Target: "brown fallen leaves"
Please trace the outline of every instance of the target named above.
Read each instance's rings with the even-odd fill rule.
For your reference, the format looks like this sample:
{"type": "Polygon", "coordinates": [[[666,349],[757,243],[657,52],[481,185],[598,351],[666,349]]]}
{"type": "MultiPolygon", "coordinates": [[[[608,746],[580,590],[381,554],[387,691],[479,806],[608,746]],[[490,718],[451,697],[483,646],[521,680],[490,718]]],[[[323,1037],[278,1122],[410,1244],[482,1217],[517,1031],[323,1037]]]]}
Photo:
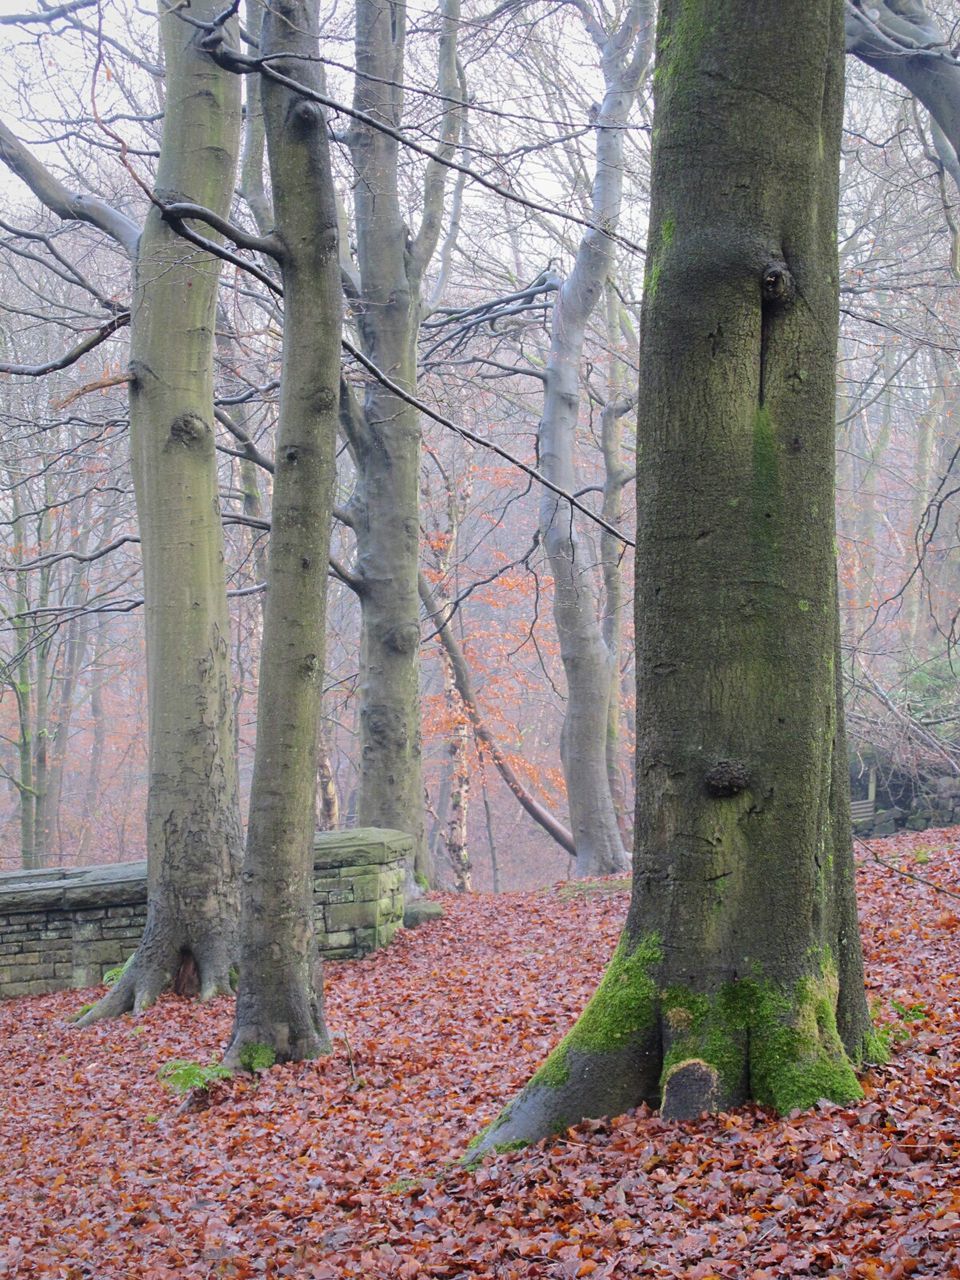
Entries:
{"type": "MultiPolygon", "coordinates": [[[[329,1025],[340,1037],[331,1058],[215,1085],[209,1107],[185,1110],[156,1082],[157,1067],[178,1056],[206,1062],[219,1053],[231,1026],[229,1000],[204,1008],[170,997],[144,1016],[77,1032],[61,1021],[90,995],[69,993],[0,1004],[0,1276],[157,1280],[294,1277],[310,1280],[483,1277],[618,1280],[639,1276],[726,1279],[960,1277],[960,920],[957,901],[879,865],[863,853],[860,882],[870,993],[901,1039],[892,1064],[867,1075],[865,1101],[854,1109],[826,1105],[782,1120],[756,1109],[714,1117],[694,1126],[665,1125],[645,1110],[576,1127],[550,1147],[504,1153],[471,1173],[455,1165],[468,1140],[525,1079],[581,1008],[611,951],[627,904],[624,893],[536,894],[446,899],[447,916],[364,962],[327,967],[329,1025]]],[[[883,857],[955,892],[960,891],[960,829],[881,842],[883,857]]]]}

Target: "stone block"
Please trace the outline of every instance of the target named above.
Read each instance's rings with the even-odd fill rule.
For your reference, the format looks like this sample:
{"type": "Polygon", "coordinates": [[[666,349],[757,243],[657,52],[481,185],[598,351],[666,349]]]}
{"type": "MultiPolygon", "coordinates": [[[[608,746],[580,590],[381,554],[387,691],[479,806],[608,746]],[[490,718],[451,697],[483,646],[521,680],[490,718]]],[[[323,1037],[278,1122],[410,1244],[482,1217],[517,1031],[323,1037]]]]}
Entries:
{"type": "Polygon", "coordinates": [[[2,993],[3,997],[11,997],[44,994],[54,989],[50,981],[38,979],[12,981],[3,984],[2,993]]]}
{"type": "Polygon", "coordinates": [[[443,915],[443,910],[440,904],[420,897],[405,906],[403,917],[403,923],[405,928],[414,928],[439,918],[443,915]]]}
{"type": "Polygon", "coordinates": [[[88,921],[81,916],[75,922],[72,935],[75,942],[100,939],[103,934],[103,921],[88,921]]]}
{"type": "Polygon", "coordinates": [[[82,958],[82,962],[90,966],[98,965],[107,968],[123,963],[130,951],[121,944],[119,940],[99,940],[87,943],[77,957],[82,958]]]}
{"type": "Polygon", "coordinates": [[[324,938],[317,940],[321,950],[324,954],[330,951],[352,947],[354,942],[354,930],[329,931],[324,938]]]}
{"type": "Polygon", "coordinates": [[[413,839],[405,833],[386,829],[372,828],[357,828],[347,831],[316,833],[314,845],[315,867],[355,865],[366,863],[382,864],[399,860],[413,854],[413,839]]]}
{"type": "Polygon", "coordinates": [[[366,927],[375,927],[377,920],[377,908],[375,903],[365,902],[355,902],[344,904],[332,904],[326,908],[325,917],[327,929],[333,932],[349,928],[366,927]]]}
{"type": "Polygon", "coordinates": [[[355,944],[356,952],[360,955],[366,955],[373,951],[378,946],[378,930],[374,927],[358,928],[355,934],[355,944]]]}
{"type": "Polygon", "coordinates": [[[380,925],[377,931],[377,946],[382,947],[388,945],[395,935],[401,924],[401,919],[399,916],[397,919],[380,925]]]}
{"type": "Polygon", "coordinates": [[[371,874],[366,874],[353,877],[351,882],[353,890],[353,900],[360,902],[376,900],[380,896],[382,876],[375,872],[371,874]]]}
{"type": "Polygon", "coordinates": [[[352,939],[350,944],[346,946],[331,948],[324,948],[320,951],[324,961],[348,961],[356,958],[357,953],[354,945],[352,939]]]}

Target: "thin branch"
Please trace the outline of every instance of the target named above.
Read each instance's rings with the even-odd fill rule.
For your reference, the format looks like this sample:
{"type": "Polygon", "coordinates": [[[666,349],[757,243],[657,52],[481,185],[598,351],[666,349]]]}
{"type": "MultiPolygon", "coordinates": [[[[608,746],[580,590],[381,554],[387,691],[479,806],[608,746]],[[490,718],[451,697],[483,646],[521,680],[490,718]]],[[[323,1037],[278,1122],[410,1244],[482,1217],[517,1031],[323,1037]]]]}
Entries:
{"type": "Polygon", "coordinates": [[[59,18],[64,17],[80,9],[90,7],[96,4],[99,0],[69,0],[69,2],[50,8],[42,7],[38,12],[4,15],[0,16],[0,25],[23,25],[39,23],[49,23],[59,18]]]}
{"type": "Polygon", "coordinates": [[[113,318],[98,330],[62,356],[58,358],[39,365],[19,365],[0,362],[0,373],[26,377],[39,377],[68,367],[113,335],[117,330],[129,324],[131,312],[123,312],[113,318]]]}
{"type": "Polygon", "coordinates": [[[259,73],[296,93],[349,118],[385,134],[427,160],[464,174],[477,184],[511,202],[543,214],[576,224],[597,232],[643,257],[646,250],[636,242],[588,219],[565,211],[554,205],[545,204],[519,195],[450,157],[415,142],[400,130],[391,127],[375,117],[307,87],[298,81],[279,72],[270,65],[272,61],[289,59],[291,55],[279,53],[268,58],[251,58],[228,47],[219,31],[208,35],[200,44],[221,67],[240,74],[259,73]]]}

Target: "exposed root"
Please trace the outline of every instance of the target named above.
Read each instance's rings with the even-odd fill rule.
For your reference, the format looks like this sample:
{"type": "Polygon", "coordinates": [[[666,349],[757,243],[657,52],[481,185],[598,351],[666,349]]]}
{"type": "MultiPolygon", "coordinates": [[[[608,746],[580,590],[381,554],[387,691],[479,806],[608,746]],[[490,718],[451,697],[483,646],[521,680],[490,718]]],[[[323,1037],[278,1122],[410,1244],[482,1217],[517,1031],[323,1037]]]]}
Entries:
{"type": "Polygon", "coordinates": [[[103,997],[71,1025],[81,1028],[131,1013],[137,1016],[153,1005],[164,991],[169,990],[186,997],[197,997],[203,1001],[231,992],[229,965],[224,963],[219,948],[211,948],[209,956],[197,955],[187,949],[165,948],[159,956],[156,949],[142,942],[116,983],[103,997]]]}

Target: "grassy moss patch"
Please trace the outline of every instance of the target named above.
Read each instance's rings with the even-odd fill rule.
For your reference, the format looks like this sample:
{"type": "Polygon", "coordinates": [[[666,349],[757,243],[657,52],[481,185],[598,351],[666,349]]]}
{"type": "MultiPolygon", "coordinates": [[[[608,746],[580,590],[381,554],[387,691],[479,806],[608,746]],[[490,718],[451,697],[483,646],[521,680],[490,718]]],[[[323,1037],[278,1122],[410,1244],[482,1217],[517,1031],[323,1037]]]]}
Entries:
{"type": "Polygon", "coordinates": [[[608,1052],[622,1047],[629,1039],[650,1027],[656,1014],[657,989],[650,971],[659,963],[662,954],[659,935],[648,935],[632,947],[622,938],[596,991],[572,1029],[532,1078],[531,1084],[559,1087],[569,1078],[568,1056],[571,1050],[583,1052],[608,1052]]]}

